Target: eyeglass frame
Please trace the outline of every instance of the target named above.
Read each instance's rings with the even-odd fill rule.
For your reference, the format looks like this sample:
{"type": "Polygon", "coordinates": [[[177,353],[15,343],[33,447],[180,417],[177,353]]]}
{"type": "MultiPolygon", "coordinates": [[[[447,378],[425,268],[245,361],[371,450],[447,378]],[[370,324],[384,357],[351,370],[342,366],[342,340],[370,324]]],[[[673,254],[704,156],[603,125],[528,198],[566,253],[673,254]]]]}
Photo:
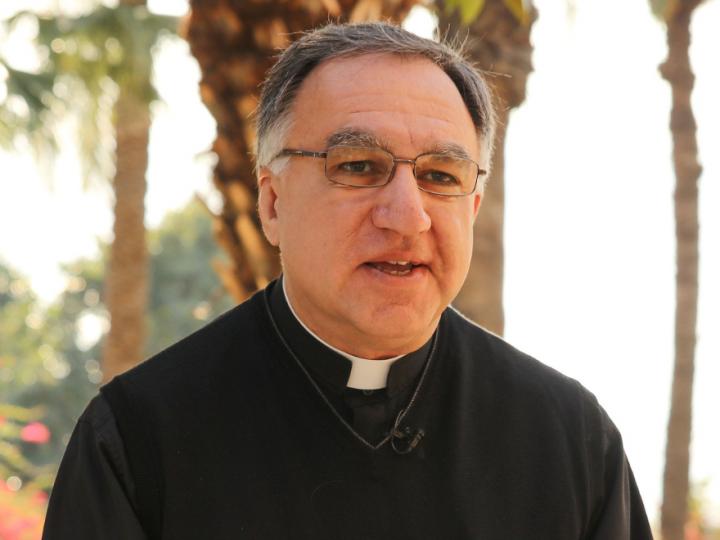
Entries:
{"type": "Polygon", "coordinates": [[[280,157],[291,157],[293,156],[325,159],[324,172],[327,180],[335,185],[351,188],[365,189],[382,187],[387,185],[391,182],[395,175],[397,163],[406,163],[412,165],[413,175],[416,181],[418,189],[429,194],[445,197],[465,197],[471,195],[476,191],[479,177],[487,175],[488,171],[480,167],[478,163],[469,158],[458,158],[472,163],[476,166],[477,170],[472,190],[466,193],[452,194],[435,192],[424,188],[418,183],[418,179],[416,173],[416,160],[427,155],[442,155],[442,153],[436,152],[424,152],[412,159],[404,158],[398,158],[388,151],[382,148],[373,146],[368,148],[377,148],[391,157],[393,162],[393,166],[389,173],[386,181],[382,184],[370,185],[352,185],[340,183],[329,178],[327,174],[327,156],[329,151],[334,148],[364,148],[360,146],[334,145],[323,151],[318,152],[291,148],[282,149],[273,159],[280,157]]]}

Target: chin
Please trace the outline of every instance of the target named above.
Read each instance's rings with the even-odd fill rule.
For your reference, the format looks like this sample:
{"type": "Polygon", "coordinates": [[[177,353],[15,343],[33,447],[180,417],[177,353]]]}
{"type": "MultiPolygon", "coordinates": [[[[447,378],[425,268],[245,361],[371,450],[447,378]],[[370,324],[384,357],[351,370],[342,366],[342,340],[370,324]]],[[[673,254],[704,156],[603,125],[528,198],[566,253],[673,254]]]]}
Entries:
{"type": "MultiPolygon", "coordinates": [[[[380,343],[401,347],[408,343],[418,343],[415,348],[419,348],[432,333],[437,323],[430,314],[420,314],[417,310],[410,307],[395,307],[375,313],[361,321],[358,321],[358,328],[365,334],[380,343]]],[[[397,354],[409,353],[413,351],[403,350],[397,354]]]]}

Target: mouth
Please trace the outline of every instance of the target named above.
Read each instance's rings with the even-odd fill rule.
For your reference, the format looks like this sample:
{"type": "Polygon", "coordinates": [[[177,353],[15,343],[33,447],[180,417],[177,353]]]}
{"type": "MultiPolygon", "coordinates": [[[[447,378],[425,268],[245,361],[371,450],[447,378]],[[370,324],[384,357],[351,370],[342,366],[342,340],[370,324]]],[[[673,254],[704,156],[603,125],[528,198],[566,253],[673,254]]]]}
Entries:
{"type": "Polygon", "coordinates": [[[427,267],[423,264],[409,261],[399,261],[391,260],[389,261],[374,261],[365,263],[365,266],[375,269],[383,273],[394,276],[409,276],[415,269],[427,267]]]}

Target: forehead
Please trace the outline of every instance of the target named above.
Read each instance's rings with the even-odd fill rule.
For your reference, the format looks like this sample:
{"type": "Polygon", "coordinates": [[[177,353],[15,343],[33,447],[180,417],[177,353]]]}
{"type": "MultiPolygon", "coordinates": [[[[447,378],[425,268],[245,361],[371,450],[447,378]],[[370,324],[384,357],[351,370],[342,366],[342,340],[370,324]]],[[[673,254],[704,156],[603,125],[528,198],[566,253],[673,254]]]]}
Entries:
{"type": "Polygon", "coordinates": [[[300,87],[292,108],[292,125],[288,138],[288,145],[302,145],[307,148],[321,149],[335,133],[351,129],[370,133],[387,144],[395,154],[411,156],[448,144],[460,145],[473,157],[478,157],[479,146],[476,131],[469,113],[456,86],[440,68],[429,60],[419,57],[404,57],[386,54],[375,54],[355,57],[333,59],[323,63],[312,71],[300,87]]]}

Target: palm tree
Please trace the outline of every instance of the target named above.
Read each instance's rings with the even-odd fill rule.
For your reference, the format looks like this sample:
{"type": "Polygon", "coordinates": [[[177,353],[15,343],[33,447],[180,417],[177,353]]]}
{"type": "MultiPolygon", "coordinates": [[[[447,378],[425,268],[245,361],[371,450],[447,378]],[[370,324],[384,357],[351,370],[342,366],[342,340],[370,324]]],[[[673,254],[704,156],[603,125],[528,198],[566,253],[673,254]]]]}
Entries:
{"type": "Polygon", "coordinates": [[[331,19],[356,21],[380,19],[402,20],[417,0],[322,0],[303,2],[260,0],[253,2],[243,2],[191,0],[192,11],[187,24],[186,37],[202,71],[200,87],[202,99],[217,122],[217,136],[212,149],[219,158],[214,173],[214,182],[224,200],[222,213],[214,219],[216,239],[229,256],[230,263],[213,262],[225,287],[237,301],[241,301],[279,274],[280,266],[277,250],[268,244],[261,231],[256,210],[255,176],[253,171],[252,150],[254,143],[254,127],[250,117],[257,104],[259,86],[280,48],[285,47],[303,31],[317,26],[331,19]]]}
{"type": "MultiPolygon", "coordinates": [[[[145,316],[147,307],[149,258],[146,241],[144,200],[147,187],[146,172],[148,161],[149,130],[151,121],[148,100],[149,95],[151,58],[150,49],[136,50],[135,61],[139,70],[126,84],[120,84],[118,97],[113,110],[116,144],[116,171],[112,182],[115,197],[113,235],[105,281],[105,300],[110,320],[110,328],[104,344],[102,361],[104,381],[108,381],[115,375],[128,369],[142,360],[146,336],[145,316]]],[[[120,0],[119,9],[127,9],[134,5],[139,6],[141,12],[145,10],[144,1],[120,0]]]]}
{"type": "MultiPolygon", "coordinates": [[[[88,171],[101,169],[102,151],[98,152],[103,103],[114,101],[111,115],[116,137],[115,170],[112,184],[115,197],[114,239],[111,246],[109,267],[106,273],[106,302],[110,318],[110,327],[103,353],[104,381],[139,362],[143,357],[148,264],[144,220],[144,197],[146,189],[147,148],[150,119],[148,104],[156,96],[151,84],[152,48],[162,31],[174,32],[177,19],[149,14],[144,0],[121,0],[116,8],[99,6],[89,13],[75,18],[43,17],[24,12],[17,17],[36,17],[39,25],[38,40],[48,54],[48,61],[40,74],[27,74],[7,67],[10,90],[26,102],[33,118],[45,119],[53,114],[53,105],[62,101],[82,114],[80,144],[82,153],[88,160],[88,171]],[[86,100],[63,98],[59,89],[69,85],[76,91],[84,91],[86,100]]],[[[27,130],[45,123],[26,122],[15,126],[27,130]]],[[[6,143],[17,130],[5,134],[6,143]]]]}
{"type": "Polygon", "coordinates": [[[440,33],[461,39],[468,38],[467,47],[470,58],[481,68],[486,71],[497,98],[498,128],[495,135],[493,164],[478,220],[475,224],[473,258],[468,277],[454,304],[469,317],[498,335],[504,333],[503,290],[504,250],[503,246],[505,137],[512,109],[521,105],[525,99],[528,76],[532,70],[530,35],[532,24],[536,18],[536,12],[532,4],[516,0],[488,0],[484,2],[447,1],[439,5],[440,33]],[[457,4],[461,8],[454,13],[450,12],[457,4]]]}
{"type": "Polygon", "coordinates": [[[694,78],[689,59],[690,23],[694,11],[703,0],[651,0],[652,11],[665,22],[667,29],[668,56],[660,66],[660,75],[670,83],[672,94],[672,106],[670,122],[673,144],[673,156],[676,184],[674,199],[676,228],[676,265],[675,362],[667,436],[666,455],[661,512],[661,532],[663,540],[681,540],[684,536],[684,528],[688,515],[689,471],[695,346],[698,296],[699,225],[698,214],[698,181],[702,171],[698,158],[696,127],[691,101],[694,78]]]}

